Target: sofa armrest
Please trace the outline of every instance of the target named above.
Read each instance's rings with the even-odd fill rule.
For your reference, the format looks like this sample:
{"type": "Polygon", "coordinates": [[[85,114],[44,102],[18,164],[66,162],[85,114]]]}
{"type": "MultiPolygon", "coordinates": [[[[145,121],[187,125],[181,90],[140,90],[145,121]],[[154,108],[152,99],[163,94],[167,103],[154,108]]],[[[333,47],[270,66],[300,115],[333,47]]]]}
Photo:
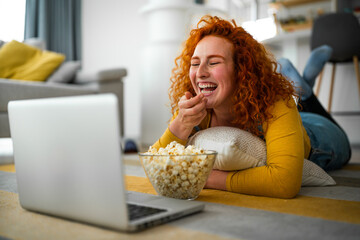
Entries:
{"type": "Polygon", "coordinates": [[[97,82],[103,82],[116,81],[120,80],[127,75],[127,72],[125,68],[112,68],[114,69],[99,70],[101,71],[93,72],[85,72],[81,71],[76,74],[74,81],[75,84],[85,84],[97,82]]]}
{"type": "Polygon", "coordinates": [[[69,96],[89,94],[93,94],[98,92],[98,88],[90,86],[88,87],[84,87],[77,85],[73,84],[49,83],[45,84],[42,82],[28,81],[18,80],[4,79],[0,79],[0,112],[7,112],[7,105],[9,101],[26,99],[45,98],[54,97],[69,96]]]}
{"type": "Polygon", "coordinates": [[[83,86],[87,88],[91,87],[97,89],[99,93],[112,93],[116,95],[119,101],[118,103],[119,107],[120,131],[120,135],[124,137],[124,83],[123,79],[127,74],[126,68],[114,68],[112,69],[101,70],[94,73],[81,71],[76,74],[74,81],[74,85],[83,86]]]}

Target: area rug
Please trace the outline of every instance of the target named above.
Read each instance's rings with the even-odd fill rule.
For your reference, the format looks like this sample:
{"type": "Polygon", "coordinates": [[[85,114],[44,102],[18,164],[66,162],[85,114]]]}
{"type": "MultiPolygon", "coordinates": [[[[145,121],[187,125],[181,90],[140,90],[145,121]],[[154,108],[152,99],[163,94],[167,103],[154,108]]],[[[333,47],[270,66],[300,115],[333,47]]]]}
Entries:
{"type": "MultiPolygon", "coordinates": [[[[336,186],[322,187],[310,187],[302,188],[298,196],[293,199],[282,199],[259,197],[214,190],[204,189],[196,200],[206,202],[205,212],[148,230],[139,234],[131,234],[121,233],[79,223],[69,221],[27,211],[21,208],[18,201],[18,194],[0,190],[0,236],[8,238],[21,239],[106,239],[126,238],[157,239],[161,238],[186,239],[195,237],[199,239],[226,239],[230,238],[253,239],[317,239],[321,238],[332,239],[357,239],[360,234],[360,165],[353,164],[331,174],[338,183],[336,186]]],[[[152,194],[157,194],[147,178],[135,176],[126,176],[126,184],[127,190],[152,194]]],[[[15,174],[14,165],[0,165],[0,172],[15,174]]]]}

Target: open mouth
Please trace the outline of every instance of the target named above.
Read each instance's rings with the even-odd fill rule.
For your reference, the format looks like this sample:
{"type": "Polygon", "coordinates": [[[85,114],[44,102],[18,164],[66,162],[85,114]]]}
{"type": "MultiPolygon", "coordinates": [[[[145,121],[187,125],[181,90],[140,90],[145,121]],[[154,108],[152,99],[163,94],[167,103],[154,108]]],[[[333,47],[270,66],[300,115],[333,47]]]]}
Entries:
{"type": "Polygon", "coordinates": [[[200,92],[204,94],[211,94],[217,87],[217,85],[213,83],[199,83],[198,86],[200,88],[200,92]]]}

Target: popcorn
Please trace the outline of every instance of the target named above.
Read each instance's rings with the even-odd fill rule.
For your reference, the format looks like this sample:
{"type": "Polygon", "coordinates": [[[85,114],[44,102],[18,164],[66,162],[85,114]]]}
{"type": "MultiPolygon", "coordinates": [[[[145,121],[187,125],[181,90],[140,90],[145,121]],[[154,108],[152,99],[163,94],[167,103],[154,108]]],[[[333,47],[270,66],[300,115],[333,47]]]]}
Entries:
{"type": "Polygon", "coordinates": [[[197,148],[192,145],[185,147],[175,141],[173,141],[164,148],[157,149],[152,147],[150,147],[146,153],[140,154],[142,164],[149,179],[158,193],[164,196],[182,199],[195,199],[203,188],[209,174],[212,169],[216,156],[216,152],[211,151],[207,151],[201,148],[197,148]]]}

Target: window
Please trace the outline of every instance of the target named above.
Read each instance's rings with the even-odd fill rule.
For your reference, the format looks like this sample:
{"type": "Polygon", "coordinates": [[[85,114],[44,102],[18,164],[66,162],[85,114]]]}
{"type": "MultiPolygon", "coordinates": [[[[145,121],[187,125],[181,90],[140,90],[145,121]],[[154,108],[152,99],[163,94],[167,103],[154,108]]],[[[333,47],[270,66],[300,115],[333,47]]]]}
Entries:
{"type": "Polygon", "coordinates": [[[242,26],[245,30],[251,34],[256,40],[261,41],[274,37],[275,37],[276,33],[276,25],[274,22],[273,18],[264,18],[254,21],[248,21],[243,23],[242,26]]]}
{"type": "Polygon", "coordinates": [[[26,0],[0,0],[0,40],[5,41],[9,41],[13,40],[22,41],[24,40],[25,13],[26,0]]]}

